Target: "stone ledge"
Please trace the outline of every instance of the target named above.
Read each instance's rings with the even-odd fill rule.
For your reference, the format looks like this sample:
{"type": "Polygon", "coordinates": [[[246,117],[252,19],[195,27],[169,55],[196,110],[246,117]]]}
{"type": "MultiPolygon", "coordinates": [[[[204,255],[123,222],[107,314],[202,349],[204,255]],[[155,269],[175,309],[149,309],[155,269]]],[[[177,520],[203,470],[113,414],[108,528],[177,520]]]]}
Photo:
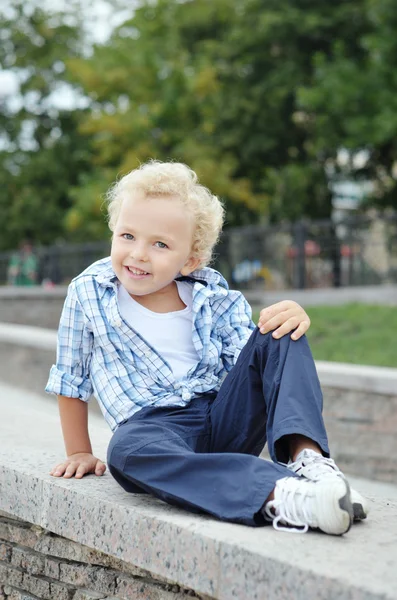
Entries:
{"type": "Polygon", "coordinates": [[[392,396],[397,394],[397,369],[364,365],[357,365],[346,363],[342,363],[322,361],[316,361],[316,366],[321,385],[325,387],[363,391],[367,393],[373,392],[373,393],[392,396]]]}
{"type": "MultiPolygon", "coordinates": [[[[397,286],[393,284],[384,284],[383,285],[351,286],[335,288],[320,288],[271,290],[263,289],[240,289],[250,303],[263,307],[282,300],[291,299],[296,301],[304,306],[323,305],[337,305],[349,302],[358,302],[388,305],[397,305],[397,286]]],[[[0,286],[0,300],[16,299],[49,298],[59,298],[62,302],[66,296],[68,285],[58,285],[51,288],[36,286],[31,287],[5,286],[0,286]]]]}
{"type": "Polygon", "coordinates": [[[301,536],[276,532],[270,527],[255,529],[219,522],[203,516],[193,516],[168,506],[148,496],[128,495],[107,475],[102,478],[88,477],[81,481],[54,480],[46,473],[56,457],[48,452],[32,452],[31,448],[26,447],[0,454],[0,507],[7,512],[48,530],[137,566],[165,579],[219,600],[272,598],[373,599],[394,598],[397,583],[396,562],[391,552],[396,543],[396,530],[390,526],[397,520],[397,503],[373,499],[371,521],[355,526],[344,538],[334,538],[311,532],[301,536]]]}
{"type": "MultiPolygon", "coordinates": [[[[312,306],[325,305],[339,305],[352,302],[385,305],[397,305],[397,285],[377,285],[375,286],[307,289],[303,290],[283,290],[275,291],[263,289],[255,290],[241,290],[249,303],[257,310],[282,300],[288,299],[295,300],[307,309],[312,306]]],[[[59,319],[67,291],[67,286],[57,286],[53,288],[47,288],[38,286],[30,288],[5,286],[0,288],[0,322],[25,324],[35,326],[54,328],[58,327],[59,319]],[[29,312],[25,309],[29,302],[29,312]]]]}
{"type": "MultiPolygon", "coordinates": [[[[397,564],[394,551],[397,541],[397,502],[385,496],[370,497],[371,515],[368,521],[354,526],[346,536],[338,538],[312,532],[305,535],[296,535],[277,532],[270,527],[254,528],[219,522],[208,517],[193,515],[169,506],[149,496],[126,494],[107,473],[102,479],[90,476],[80,481],[50,478],[48,472],[63,454],[56,406],[36,396],[3,386],[0,390],[0,411],[3,417],[0,422],[0,510],[76,542],[150,572],[153,576],[193,590],[198,594],[219,600],[263,600],[320,598],[324,600],[393,600],[397,586],[397,564]]],[[[104,457],[110,433],[100,417],[92,419],[90,429],[95,453],[104,457]]]]}
{"type": "Polygon", "coordinates": [[[51,329],[42,328],[30,326],[5,323],[0,323],[0,343],[12,344],[18,346],[23,346],[31,348],[53,351],[56,349],[57,339],[57,332],[51,329]]]}
{"type": "Polygon", "coordinates": [[[301,290],[297,289],[275,290],[244,290],[243,292],[249,303],[253,305],[263,307],[287,299],[293,300],[305,307],[324,305],[325,306],[335,306],[350,303],[359,303],[389,306],[397,306],[397,286],[394,284],[385,284],[383,285],[353,286],[334,288],[312,288],[301,290]]]}
{"type": "Polygon", "coordinates": [[[18,299],[20,298],[28,300],[32,298],[60,298],[63,302],[67,294],[68,286],[61,285],[52,287],[43,287],[39,285],[36,286],[28,287],[20,286],[0,286],[0,299],[18,299]]]}

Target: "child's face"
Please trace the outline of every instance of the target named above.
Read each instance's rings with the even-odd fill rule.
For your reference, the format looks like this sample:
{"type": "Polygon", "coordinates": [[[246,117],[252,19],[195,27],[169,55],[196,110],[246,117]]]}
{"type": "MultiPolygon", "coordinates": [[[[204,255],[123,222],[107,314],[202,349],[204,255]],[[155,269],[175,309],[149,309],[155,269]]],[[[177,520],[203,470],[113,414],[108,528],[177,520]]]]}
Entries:
{"type": "Polygon", "coordinates": [[[160,300],[163,293],[174,287],[173,280],[178,274],[187,275],[197,268],[200,261],[191,257],[191,251],[194,228],[193,217],[179,199],[170,197],[144,197],[136,192],[133,197],[123,201],[113,235],[111,255],[113,269],[120,282],[132,296],[157,295],[160,300]]]}

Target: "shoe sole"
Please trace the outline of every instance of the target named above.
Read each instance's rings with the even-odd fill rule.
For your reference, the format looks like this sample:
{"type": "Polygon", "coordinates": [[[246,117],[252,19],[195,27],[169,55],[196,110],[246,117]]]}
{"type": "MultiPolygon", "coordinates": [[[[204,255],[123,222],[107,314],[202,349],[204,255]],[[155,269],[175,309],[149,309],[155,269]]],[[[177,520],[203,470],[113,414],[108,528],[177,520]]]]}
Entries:
{"type": "Polygon", "coordinates": [[[367,514],[364,509],[362,504],[360,503],[353,503],[353,511],[354,521],[359,521],[363,520],[367,518],[367,514]]]}
{"type": "Polygon", "coordinates": [[[352,489],[351,494],[351,500],[353,507],[354,517],[354,521],[360,521],[366,519],[369,511],[368,503],[364,497],[362,497],[360,493],[352,489]]]}
{"type": "Polygon", "coordinates": [[[316,511],[318,516],[318,528],[325,533],[333,535],[342,535],[348,532],[351,527],[353,520],[353,508],[350,497],[350,487],[347,481],[343,478],[338,478],[338,482],[336,480],[318,483],[323,489],[319,491],[316,499],[317,503],[316,511]]]}

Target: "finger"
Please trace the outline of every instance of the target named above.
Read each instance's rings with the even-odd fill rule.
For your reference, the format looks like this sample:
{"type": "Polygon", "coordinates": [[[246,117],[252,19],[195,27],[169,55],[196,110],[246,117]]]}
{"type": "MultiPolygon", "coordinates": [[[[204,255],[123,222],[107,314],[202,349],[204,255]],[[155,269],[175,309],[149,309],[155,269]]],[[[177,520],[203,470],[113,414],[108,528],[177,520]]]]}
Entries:
{"type": "Polygon", "coordinates": [[[263,309],[260,312],[260,319],[264,322],[269,319],[270,319],[279,313],[282,312],[288,308],[288,302],[286,301],[281,301],[263,309]]]}
{"type": "Polygon", "coordinates": [[[299,320],[295,317],[291,317],[279,327],[271,334],[274,338],[278,339],[285,335],[296,328],[299,324],[299,320]]]}
{"type": "Polygon", "coordinates": [[[259,321],[265,322],[266,321],[271,318],[275,315],[276,311],[273,310],[272,307],[267,307],[269,308],[262,309],[260,312],[259,317],[259,321]]]}
{"type": "Polygon", "coordinates": [[[262,333],[266,333],[275,329],[281,325],[284,321],[288,320],[288,316],[284,313],[280,313],[278,314],[272,318],[267,320],[268,321],[263,322],[259,325],[258,326],[261,332],[262,333]]]}
{"type": "Polygon", "coordinates": [[[98,461],[95,470],[95,475],[100,476],[101,476],[105,473],[106,469],[106,465],[101,461],[98,461]]]}
{"type": "Polygon", "coordinates": [[[89,472],[88,466],[84,464],[80,464],[77,469],[75,474],[75,478],[80,479],[87,473],[89,472]]]}
{"type": "Polygon", "coordinates": [[[74,462],[70,462],[72,463],[69,463],[64,474],[64,478],[70,478],[74,476],[78,467],[78,463],[74,462]]]}
{"type": "Polygon", "coordinates": [[[292,334],[291,337],[293,340],[297,340],[303,336],[309,328],[310,324],[310,321],[303,321],[292,334]]]}
{"type": "Polygon", "coordinates": [[[50,475],[57,477],[62,476],[64,473],[66,469],[66,464],[64,463],[62,463],[53,468],[50,472],[50,475]]]}
{"type": "Polygon", "coordinates": [[[264,309],[260,312],[260,315],[258,321],[258,326],[259,326],[265,323],[272,318],[277,314],[277,311],[272,309],[272,307],[268,307],[270,308],[264,309]]]}

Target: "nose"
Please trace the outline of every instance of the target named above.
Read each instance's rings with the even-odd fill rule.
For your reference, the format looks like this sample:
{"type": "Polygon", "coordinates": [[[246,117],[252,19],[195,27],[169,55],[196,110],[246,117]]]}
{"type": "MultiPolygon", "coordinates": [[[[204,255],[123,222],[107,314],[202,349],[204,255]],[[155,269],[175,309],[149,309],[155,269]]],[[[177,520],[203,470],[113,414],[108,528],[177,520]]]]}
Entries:
{"type": "Polygon", "coordinates": [[[132,258],[136,259],[135,260],[144,262],[148,260],[147,251],[146,245],[144,243],[140,242],[135,242],[132,247],[130,253],[132,258]]]}

